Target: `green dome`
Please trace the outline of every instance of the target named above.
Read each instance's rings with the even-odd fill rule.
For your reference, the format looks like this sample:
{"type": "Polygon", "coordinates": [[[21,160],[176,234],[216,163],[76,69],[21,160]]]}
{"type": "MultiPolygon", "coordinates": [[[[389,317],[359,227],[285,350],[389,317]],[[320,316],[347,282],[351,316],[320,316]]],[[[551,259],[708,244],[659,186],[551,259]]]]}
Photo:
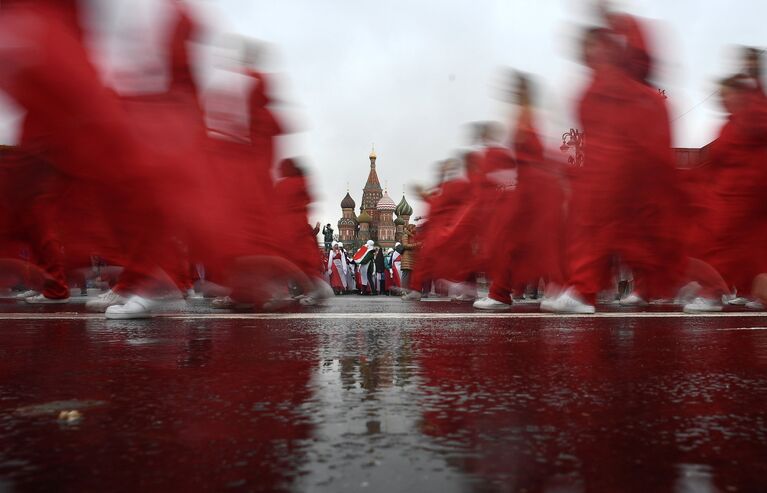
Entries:
{"type": "Polygon", "coordinates": [[[394,221],[394,224],[397,225],[404,225],[406,224],[405,220],[398,216],[394,221]]]}
{"type": "Polygon", "coordinates": [[[402,198],[395,210],[395,214],[398,216],[412,216],[413,210],[406,200],[404,194],[402,198]]]}
{"type": "Polygon", "coordinates": [[[370,223],[372,220],[371,216],[365,211],[363,211],[357,218],[359,223],[370,223]]]}

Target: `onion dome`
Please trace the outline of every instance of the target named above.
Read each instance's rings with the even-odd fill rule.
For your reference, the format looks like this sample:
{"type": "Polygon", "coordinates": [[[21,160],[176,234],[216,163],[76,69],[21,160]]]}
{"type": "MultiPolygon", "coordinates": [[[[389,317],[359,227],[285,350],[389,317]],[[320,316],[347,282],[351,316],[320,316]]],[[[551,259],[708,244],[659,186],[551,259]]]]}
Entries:
{"type": "Polygon", "coordinates": [[[343,199],[341,203],[341,208],[344,209],[353,209],[357,206],[355,202],[348,192],[347,193],[346,195],[343,199]]]}
{"type": "Polygon", "coordinates": [[[370,215],[365,211],[363,211],[358,217],[358,223],[362,224],[363,223],[368,223],[372,222],[372,219],[370,215]]]}
{"type": "Polygon", "coordinates": [[[396,216],[411,216],[413,212],[412,208],[406,200],[404,194],[402,198],[395,210],[396,216]]]}
{"type": "Polygon", "coordinates": [[[406,223],[405,220],[398,216],[398,217],[395,218],[394,223],[394,224],[398,226],[402,225],[403,227],[406,223]]]}
{"type": "Polygon", "coordinates": [[[396,209],[396,205],[393,200],[389,197],[388,193],[385,192],[382,198],[378,202],[376,207],[378,211],[392,212],[396,209]]]}

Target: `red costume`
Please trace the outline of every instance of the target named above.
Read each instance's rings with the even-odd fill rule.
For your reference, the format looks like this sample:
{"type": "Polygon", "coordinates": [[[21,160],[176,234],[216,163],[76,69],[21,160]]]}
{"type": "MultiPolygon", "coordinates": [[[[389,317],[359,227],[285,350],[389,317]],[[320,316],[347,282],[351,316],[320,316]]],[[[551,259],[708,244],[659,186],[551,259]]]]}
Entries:
{"type": "Polygon", "coordinates": [[[346,282],[347,268],[344,255],[340,250],[336,251],[331,250],[328,261],[328,271],[330,279],[330,284],[333,289],[337,291],[342,291],[346,289],[346,282]]]}
{"type": "Polygon", "coordinates": [[[513,289],[521,291],[531,282],[537,287],[539,279],[559,284],[563,281],[561,241],[563,200],[560,178],[553,166],[545,161],[544,148],[535,129],[531,109],[524,107],[521,111],[513,138],[514,152],[518,167],[517,184],[512,201],[502,213],[506,215],[504,221],[506,226],[501,228],[504,239],[499,241],[499,258],[490,273],[492,281],[489,297],[497,301],[509,303],[513,289]]]}
{"type": "Polygon", "coordinates": [[[308,209],[312,199],[307,186],[307,181],[302,172],[295,167],[290,160],[284,160],[281,169],[283,178],[275,184],[275,196],[279,201],[285,222],[284,229],[288,236],[288,244],[291,245],[290,258],[306,275],[313,278],[318,276],[319,272],[317,268],[315,259],[318,247],[314,231],[308,223],[308,209]]]}
{"type": "Polygon", "coordinates": [[[705,259],[720,272],[730,286],[736,288],[739,293],[749,293],[754,277],[760,273],[767,272],[767,259],[761,254],[767,241],[767,229],[764,222],[767,217],[767,201],[764,194],[767,189],[767,104],[761,91],[750,91],[746,90],[743,106],[730,116],[710,150],[710,158],[714,167],[714,203],[712,224],[713,236],[705,259]]]}
{"type": "Polygon", "coordinates": [[[425,283],[440,278],[449,279],[458,278],[462,280],[471,272],[471,245],[474,240],[470,231],[456,229],[459,217],[470,193],[469,183],[460,179],[452,179],[442,183],[437,192],[431,194],[427,201],[429,208],[428,221],[417,231],[421,245],[418,255],[418,261],[414,267],[410,280],[410,289],[419,291],[425,283]]]}

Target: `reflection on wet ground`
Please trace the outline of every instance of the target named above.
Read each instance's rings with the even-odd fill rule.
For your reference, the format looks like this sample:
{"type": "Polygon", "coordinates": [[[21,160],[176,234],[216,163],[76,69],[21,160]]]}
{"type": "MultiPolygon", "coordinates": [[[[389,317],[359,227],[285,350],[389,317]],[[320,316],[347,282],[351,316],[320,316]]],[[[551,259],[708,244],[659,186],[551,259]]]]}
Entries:
{"type": "MultiPolygon", "coordinates": [[[[637,318],[415,319],[343,318],[283,320],[167,319],[119,322],[94,319],[0,321],[0,490],[115,491],[221,490],[264,491],[575,491],[763,491],[767,490],[767,330],[764,316],[742,317],[637,318]],[[61,413],[78,410],[77,420],[61,413]]],[[[390,301],[355,299],[358,314],[403,308],[390,301]]],[[[417,311],[466,311],[466,307],[432,304],[417,311]]],[[[346,299],[323,312],[350,312],[346,299]]],[[[2,312],[21,311],[4,305],[2,312]]]]}

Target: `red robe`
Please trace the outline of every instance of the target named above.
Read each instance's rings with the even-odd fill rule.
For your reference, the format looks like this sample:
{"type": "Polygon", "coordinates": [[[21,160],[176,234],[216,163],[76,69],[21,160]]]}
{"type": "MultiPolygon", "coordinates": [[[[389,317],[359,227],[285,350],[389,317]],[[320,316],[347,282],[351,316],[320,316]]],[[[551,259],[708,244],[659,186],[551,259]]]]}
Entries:
{"type": "Polygon", "coordinates": [[[414,267],[410,283],[411,288],[418,289],[424,282],[434,279],[463,279],[471,267],[471,246],[474,239],[471,231],[456,229],[464,206],[470,198],[471,189],[469,183],[463,180],[450,180],[441,184],[438,192],[432,195],[429,200],[429,211],[428,220],[418,232],[421,247],[418,254],[418,261],[414,267]]]}
{"type": "Polygon", "coordinates": [[[537,284],[540,278],[559,284],[563,282],[562,261],[563,195],[559,175],[553,165],[545,161],[544,148],[535,129],[531,110],[523,109],[519,117],[513,139],[515,156],[518,166],[518,178],[513,209],[509,210],[508,226],[504,228],[505,239],[501,243],[501,252],[490,273],[493,281],[490,297],[507,302],[513,288],[521,290],[529,283],[537,284]]]}
{"type": "Polygon", "coordinates": [[[750,292],[752,281],[757,274],[767,271],[767,258],[761,254],[767,241],[767,201],[764,194],[767,189],[767,105],[761,92],[755,91],[747,96],[747,102],[741,110],[731,115],[721,130],[719,136],[711,146],[710,158],[714,167],[714,204],[712,218],[713,234],[704,258],[719,271],[731,287],[735,287],[741,294],[750,292]]]}
{"type": "Polygon", "coordinates": [[[339,251],[338,253],[329,255],[329,264],[328,268],[330,277],[330,284],[333,289],[337,290],[341,290],[345,289],[346,285],[345,281],[346,275],[343,270],[339,270],[335,263],[336,260],[343,262],[343,253],[339,251]]]}
{"type": "Polygon", "coordinates": [[[670,144],[670,126],[665,107],[656,91],[633,79],[618,67],[602,66],[595,70],[594,77],[580,104],[580,117],[587,139],[585,164],[573,179],[568,226],[568,259],[570,284],[592,304],[596,293],[610,286],[614,258],[618,258],[632,269],[636,278],[644,280],[647,297],[656,295],[663,286],[671,287],[667,277],[661,274],[670,266],[675,273],[683,267],[675,260],[668,261],[676,252],[669,238],[671,228],[675,223],[671,215],[673,211],[674,170],[670,144]]]}
{"type": "Polygon", "coordinates": [[[279,180],[275,187],[275,196],[279,201],[279,207],[282,211],[285,221],[283,230],[287,234],[285,238],[287,244],[291,245],[290,259],[305,273],[311,277],[317,277],[319,272],[316,266],[315,257],[318,248],[316,238],[312,229],[308,224],[308,208],[312,200],[307,185],[306,179],[302,176],[290,176],[279,180]]]}

